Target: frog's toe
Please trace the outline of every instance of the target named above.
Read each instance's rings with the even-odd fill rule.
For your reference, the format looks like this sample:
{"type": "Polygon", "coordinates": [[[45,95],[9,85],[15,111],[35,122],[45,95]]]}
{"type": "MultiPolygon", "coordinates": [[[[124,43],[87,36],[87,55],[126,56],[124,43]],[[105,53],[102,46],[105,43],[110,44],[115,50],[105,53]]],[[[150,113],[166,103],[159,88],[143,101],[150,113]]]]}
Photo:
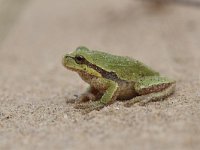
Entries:
{"type": "Polygon", "coordinates": [[[89,112],[93,110],[99,110],[105,106],[99,102],[88,102],[90,103],[76,104],[74,108],[79,109],[86,109],[84,110],[89,112]]]}
{"type": "Polygon", "coordinates": [[[135,98],[130,100],[123,105],[126,107],[130,107],[139,102],[140,102],[140,99],[139,98],[135,98]]]}
{"type": "Polygon", "coordinates": [[[75,103],[77,104],[73,107],[76,109],[87,109],[89,107],[89,103],[75,103]]]}

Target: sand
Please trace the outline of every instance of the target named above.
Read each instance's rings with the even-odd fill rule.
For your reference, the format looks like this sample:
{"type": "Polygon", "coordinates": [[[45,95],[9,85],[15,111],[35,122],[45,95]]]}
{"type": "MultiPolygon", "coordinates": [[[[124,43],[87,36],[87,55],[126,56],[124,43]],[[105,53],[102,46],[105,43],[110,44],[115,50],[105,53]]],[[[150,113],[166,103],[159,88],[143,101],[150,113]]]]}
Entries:
{"type": "Polygon", "coordinates": [[[100,1],[94,0],[90,1],[74,0],[61,1],[49,0],[18,0],[18,4],[12,0],[0,0],[0,101],[0,150],[29,150],[36,149],[40,150],[47,149],[51,150],[56,149],[61,150],[68,149],[73,150],[82,149],[107,150],[111,149],[120,150],[138,149],[155,150],[166,149],[187,150],[200,150],[200,50],[200,8],[176,4],[162,7],[149,4],[140,1],[120,0],[104,0],[100,1]],[[84,92],[88,85],[82,81],[76,73],[66,70],[61,64],[61,59],[63,55],[72,51],[80,45],[118,55],[129,56],[139,60],[150,66],[164,75],[172,78],[177,81],[176,93],[163,101],[150,103],[145,106],[136,105],[129,108],[124,107],[122,102],[117,102],[99,111],[94,111],[83,116],[80,111],[73,108],[73,104],[65,104],[69,99],[84,92]]]}

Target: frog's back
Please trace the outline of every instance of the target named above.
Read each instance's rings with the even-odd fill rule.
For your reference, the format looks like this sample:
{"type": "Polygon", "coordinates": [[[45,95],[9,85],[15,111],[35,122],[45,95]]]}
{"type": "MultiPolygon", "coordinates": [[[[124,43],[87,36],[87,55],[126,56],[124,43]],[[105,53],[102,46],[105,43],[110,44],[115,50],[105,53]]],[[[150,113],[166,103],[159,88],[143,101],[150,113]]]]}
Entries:
{"type": "Polygon", "coordinates": [[[147,66],[142,63],[138,61],[128,57],[118,56],[102,52],[98,51],[94,51],[88,50],[86,47],[85,49],[81,48],[82,49],[77,49],[78,53],[83,55],[89,62],[103,69],[108,72],[114,72],[120,79],[125,80],[134,81],[143,76],[150,76],[157,75],[160,73],[156,72],[147,66]]]}

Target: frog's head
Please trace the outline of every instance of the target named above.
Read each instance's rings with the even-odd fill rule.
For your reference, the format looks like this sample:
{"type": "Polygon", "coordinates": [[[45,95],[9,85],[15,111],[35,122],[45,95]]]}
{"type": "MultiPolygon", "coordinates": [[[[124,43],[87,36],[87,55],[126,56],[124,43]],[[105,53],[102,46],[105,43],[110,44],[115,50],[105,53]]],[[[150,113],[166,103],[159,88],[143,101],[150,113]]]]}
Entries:
{"type": "Polygon", "coordinates": [[[78,47],[75,51],[69,54],[67,54],[63,57],[62,62],[62,63],[66,68],[79,73],[82,72],[86,73],[99,77],[102,75],[99,73],[91,67],[89,67],[90,61],[89,63],[88,57],[90,57],[89,53],[91,53],[91,52],[88,48],[84,47],[78,47]]]}

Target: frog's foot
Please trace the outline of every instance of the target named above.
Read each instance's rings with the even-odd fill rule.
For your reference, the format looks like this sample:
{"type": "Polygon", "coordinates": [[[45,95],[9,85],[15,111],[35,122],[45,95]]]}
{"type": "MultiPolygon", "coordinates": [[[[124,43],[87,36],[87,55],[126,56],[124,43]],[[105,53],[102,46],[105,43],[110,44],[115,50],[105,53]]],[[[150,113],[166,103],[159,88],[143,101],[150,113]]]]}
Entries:
{"type": "Polygon", "coordinates": [[[74,108],[79,109],[83,109],[84,111],[84,113],[88,113],[94,110],[100,110],[101,109],[106,105],[98,101],[94,101],[96,102],[89,102],[80,104],[82,103],[80,103],[76,104],[74,108]]]}
{"type": "MultiPolygon", "coordinates": [[[[154,101],[154,97],[151,96],[153,95],[146,95],[142,96],[139,96],[134,98],[130,100],[123,105],[126,107],[130,107],[135,104],[137,103],[141,106],[143,106],[152,101],[154,101]]],[[[162,100],[161,98],[160,100],[162,100]]]]}
{"type": "Polygon", "coordinates": [[[84,109],[86,113],[90,112],[94,110],[99,110],[115,101],[117,96],[117,94],[118,84],[112,81],[113,80],[109,80],[102,78],[104,79],[100,79],[100,82],[104,83],[108,87],[103,95],[98,101],[95,101],[91,102],[91,101],[87,103],[79,104],[76,105],[75,108],[80,109],[84,109]]]}
{"type": "Polygon", "coordinates": [[[141,96],[137,96],[139,97],[136,97],[130,100],[123,105],[126,107],[130,107],[136,103],[141,102],[139,101],[143,100],[143,97],[141,96]]]}
{"type": "Polygon", "coordinates": [[[175,88],[175,84],[174,83],[170,85],[170,86],[163,90],[162,91],[148,94],[136,97],[130,100],[124,104],[125,107],[129,107],[135,104],[136,103],[137,103],[141,106],[143,106],[150,102],[162,100],[165,98],[169,96],[174,92],[175,88]]]}
{"type": "Polygon", "coordinates": [[[81,96],[74,99],[71,99],[65,102],[68,104],[69,103],[81,103],[89,101],[93,101],[97,98],[96,97],[94,94],[90,93],[85,93],[81,95],[81,96]]]}

